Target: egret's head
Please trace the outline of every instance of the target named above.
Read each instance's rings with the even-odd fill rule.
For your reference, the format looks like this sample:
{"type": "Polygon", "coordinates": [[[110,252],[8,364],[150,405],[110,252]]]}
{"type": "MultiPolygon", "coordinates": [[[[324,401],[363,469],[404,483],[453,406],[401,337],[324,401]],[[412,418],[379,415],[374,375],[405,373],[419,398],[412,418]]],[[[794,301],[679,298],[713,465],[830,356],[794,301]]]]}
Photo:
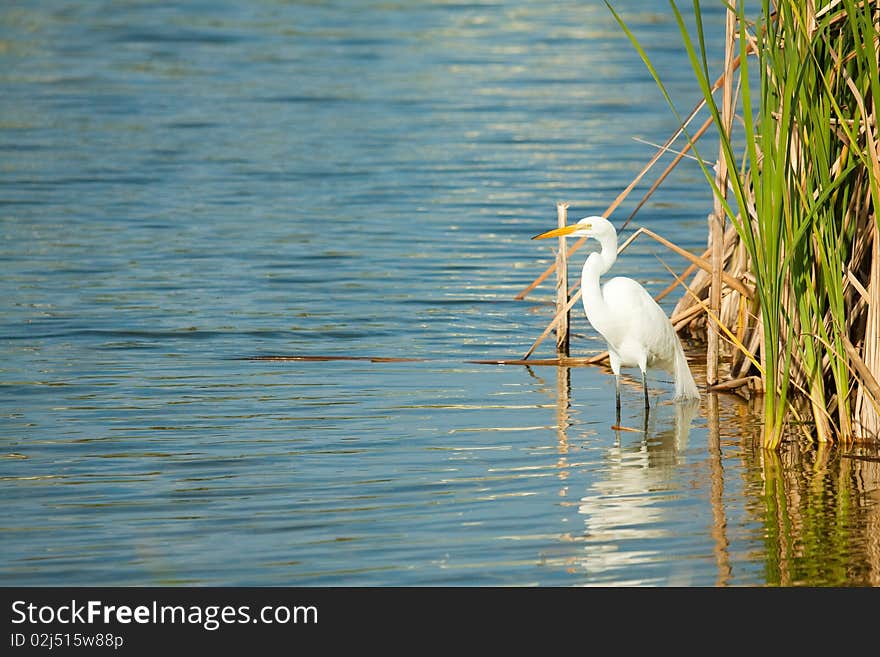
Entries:
{"type": "Polygon", "coordinates": [[[554,237],[591,237],[599,239],[606,235],[616,235],[616,232],[612,224],[606,218],[599,216],[590,216],[579,220],[577,223],[551,230],[535,236],[531,239],[544,239],[554,237]]]}

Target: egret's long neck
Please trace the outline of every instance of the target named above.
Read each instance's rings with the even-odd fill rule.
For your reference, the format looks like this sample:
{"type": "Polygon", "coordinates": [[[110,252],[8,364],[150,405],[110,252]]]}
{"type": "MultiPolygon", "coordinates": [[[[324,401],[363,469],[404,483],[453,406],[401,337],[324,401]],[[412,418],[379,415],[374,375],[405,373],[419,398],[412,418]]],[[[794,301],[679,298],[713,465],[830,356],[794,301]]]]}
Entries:
{"type": "Polygon", "coordinates": [[[590,254],[583,267],[581,284],[582,288],[583,302],[589,315],[605,306],[599,282],[600,277],[611,269],[617,258],[617,242],[616,235],[607,235],[599,239],[601,246],[601,251],[590,254]]]}

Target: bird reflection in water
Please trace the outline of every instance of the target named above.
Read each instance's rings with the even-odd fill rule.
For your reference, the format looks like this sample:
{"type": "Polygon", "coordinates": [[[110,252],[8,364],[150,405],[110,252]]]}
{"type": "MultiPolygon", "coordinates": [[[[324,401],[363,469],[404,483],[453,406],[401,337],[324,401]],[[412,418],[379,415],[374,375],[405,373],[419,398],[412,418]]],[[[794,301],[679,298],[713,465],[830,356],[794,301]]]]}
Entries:
{"type": "MultiPolygon", "coordinates": [[[[603,471],[608,475],[591,484],[579,501],[578,511],[584,518],[583,550],[578,559],[579,567],[596,576],[614,571],[613,579],[620,582],[621,573],[650,563],[661,556],[662,548],[671,536],[670,529],[674,524],[667,515],[676,511],[675,473],[687,448],[692,423],[699,413],[699,400],[686,400],[672,405],[673,414],[655,413],[646,423],[646,431],[636,433],[617,431],[614,443],[607,450],[603,471]]],[[[627,583],[636,585],[652,583],[633,575],[633,580],[627,583]]]]}

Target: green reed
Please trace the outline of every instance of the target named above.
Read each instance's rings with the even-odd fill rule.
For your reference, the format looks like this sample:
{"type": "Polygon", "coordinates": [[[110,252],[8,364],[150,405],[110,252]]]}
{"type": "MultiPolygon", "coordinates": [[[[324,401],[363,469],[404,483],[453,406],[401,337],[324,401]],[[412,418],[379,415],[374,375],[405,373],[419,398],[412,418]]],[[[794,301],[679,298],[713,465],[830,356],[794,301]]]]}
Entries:
{"type": "MultiPolygon", "coordinates": [[[[880,3],[864,1],[763,0],[759,17],[752,22],[745,14],[743,1],[727,9],[736,12],[738,27],[740,109],[744,146],[738,155],[732,134],[718,130],[722,153],[729,170],[735,205],[730,205],[694,146],[704,173],[748,253],[760,324],[765,423],[762,441],[766,448],[777,449],[790,416],[799,417],[805,400],[812,417],[810,434],[821,441],[853,438],[854,394],[862,395],[858,437],[876,437],[878,400],[866,394],[866,382],[854,373],[853,358],[867,359],[873,337],[868,327],[877,323],[879,281],[866,281],[866,245],[877,233],[876,209],[880,190],[875,99],[880,98],[877,55],[880,3]],[[862,355],[848,354],[846,345],[863,344],[862,355]],[[873,298],[864,299],[866,289],[873,289],[873,298]]],[[[700,1],[694,0],[695,40],[674,0],[670,1],[693,72],[716,126],[724,125],[713,94],[700,1]]],[[[653,65],[634,35],[610,6],[612,12],[647,66],[674,113],[675,107],[653,65]]]]}

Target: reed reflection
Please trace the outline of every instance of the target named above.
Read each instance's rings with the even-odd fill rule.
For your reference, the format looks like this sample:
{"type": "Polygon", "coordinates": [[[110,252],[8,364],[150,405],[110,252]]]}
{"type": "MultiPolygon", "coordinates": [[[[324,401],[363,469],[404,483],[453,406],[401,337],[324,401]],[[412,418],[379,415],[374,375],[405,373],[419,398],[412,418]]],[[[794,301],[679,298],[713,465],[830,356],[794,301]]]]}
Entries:
{"type": "Polygon", "coordinates": [[[595,417],[603,409],[587,406],[595,395],[572,383],[572,368],[556,367],[554,377],[539,378],[541,393],[553,399],[556,469],[560,497],[573,499],[563,502],[556,563],[583,584],[658,585],[880,586],[880,449],[863,446],[818,445],[807,442],[799,435],[791,435],[778,453],[761,448],[761,399],[746,400],[736,395],[708,393],[699,404],[660,403],[642,427],[643,415],[634,412],[622,428],[595,417]],[[696,486],[707,493],[688,507],[686,489],[696,486]],[[583,523],[578,532],[565,510],[574,510],[583,523]],[[713,563],[714,576],[704,570],[705,563],[713,563]],[[756,559],[764,568],[749,567],[756,559]]]}
{"type": "Polygon", "coordinates": [[[723,455],[719,430],[719,399],[717,393],[708,393],[707,398],[708,444],[708,456],[710,472],[710,501],[712,509],[712,525],[713,551],[718,570],[717,574],[716,585],[720,586],[727,585],[732,577],[732,568],[730,562],[729,547],[730,543],[727,533],[727,517],[724,500],[724,474],[723,455]]]}
{"type": "MultiPolygon", "coordinates": [[[[722,446],[734,447],[745,480],[741,498],[716,499],[714,479],[712,499],[722,512],[731,513],[731,505],[744,504],[750,526],[757,527],[750,538],[749,549],[756,545],[764,552],[764,583],[771,586],[880,586],[880,463],[880,449],[873,447],[808,442],[794,429],[778,451],[765,450],[760,445],[761,407],[755,400],[743,401],[733,395],[721,395],[718,414],[709,413],[710,449],[719,450],[718,472],[723,462],[722,446]],[[717,435],[716,448],[711,446],[717,435]]],[[[719,583],[725,583],[731,577],[719,563],[719,583]]],[[[719,534],[715,537],[718,544],[727,544],[727,538],[719,534]]],[[[727,468],[738,465],[728,461],[727,468]]]]}
{"type": "Polygon", "coordinates": [[[877,492],[880,488],[880,466],[876,450],[840,447],[807,446],[793,439],[782,452],[758,450],[746,454],[755,460],[749,470],[761,478],[760,496],[754,508],[764,527],[767,584],[782,586],[805,585],[810,586],[879,585],[880,566],[877,536],[880,518],[877,492]]]}

